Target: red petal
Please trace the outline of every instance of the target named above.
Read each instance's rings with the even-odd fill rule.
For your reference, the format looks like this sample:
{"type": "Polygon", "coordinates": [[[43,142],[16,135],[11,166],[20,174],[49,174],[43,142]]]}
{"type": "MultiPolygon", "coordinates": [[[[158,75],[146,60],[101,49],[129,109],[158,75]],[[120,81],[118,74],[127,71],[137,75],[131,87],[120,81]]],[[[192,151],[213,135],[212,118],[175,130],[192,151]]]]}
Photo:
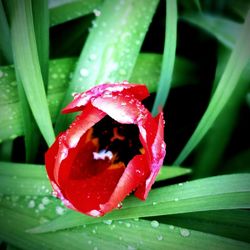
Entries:
{"type": "Polygon", "coordinates": [[[92,100],[92,105],[101,110],[118,122],[124,124],[136,124],[138,119],[140,116],[142,112],[141,110],[143,106],[140,101],[128,95],[124,95],[120,93],[112,93],[112,95],[108,96],[101,96],[92,100]]]}
{"type": "Polygon", "coordinates": [[[92,126],[103,118],[106,114],[92,106],[93,105],[89,104],[85,107],[85,112],[82,112],[71,125],[69,129],[65,132],[61,134],[57,137],[55,142],[52,147],[52,151],[48,150],[46,154],[46,167],[49,174],[49,178],[55,182],[59,187],[63,186],[63,182],[68,178],[70,172],[71,166],[78,152],[81,148],[77,146],[80,140],[84,140],[84,136],[87,130],[92,127],[92,126]]]}
{"type": "Polygon", "coordinates": [[[114,169],[108,169],[100,174],[97,175],[90,178],[84,179],[75,180],[73,179],[69,179],[65,186],[65,191],[64,189],[66,199],[69,200],[78,211],[94,216],[99,216],[104,214],[100,209],[100,204],[105,203],[108,201],[113,191],[116,187],[119,180],[124,171],[124,168],[116,168],[114,169]]]}
{"type": "MultiPolygon", "coordinates": [[[[148,143],[149,147],[148,150],[152,152],[149,153],[152,154],[151,164],[150,165],[151,169],[150,170],[151,172],[149,176],[146,180],[145,183],[138,188],[135,193],[136,197],[141,198],[139,199],[145,200],[147,197],[150,190],[161,167],[162,166],[165,155],[165,148],[166,146],[164,140],[164,124],[163,115],[161,112],[155,119],[157,126],[158,124],[157,132],[152,143],[151,138],[152,134],[148,138],[148,143]]],[[[148,121],[147,123],[146,121],[147,125],[146,128],[148,125],[148,121]]]]}
{"type": "Polygon", "coordinates": [[[67,113],[74,112],[82,110],[85,105],[92,99],[105,95],[107,96],[113,93],[122,93],[125,95],[133,95],[136,99],[141,100],[145,99],[149,94],[149,93],[146,86],[141,84],[137,84],[117,83],[108,83],[104,84],[98,85],[83,93],[75,95],[74,99],[68,106],[63,109],[63,113],[67,113]]]}
{"type": "Polygon", "coordinates": [[[145,167],[147,164],[147,162],[144,155],[136,155],[129,163],[126,168],[124,172],[116,186],[112,194],[107,202],[100,205],[102,215],[108,212],[117,207],[118,207],[119,203],[124,200],[124,198],[128,195],[144,180],[146,175],[148,174],[146,171],[145,167]]]}

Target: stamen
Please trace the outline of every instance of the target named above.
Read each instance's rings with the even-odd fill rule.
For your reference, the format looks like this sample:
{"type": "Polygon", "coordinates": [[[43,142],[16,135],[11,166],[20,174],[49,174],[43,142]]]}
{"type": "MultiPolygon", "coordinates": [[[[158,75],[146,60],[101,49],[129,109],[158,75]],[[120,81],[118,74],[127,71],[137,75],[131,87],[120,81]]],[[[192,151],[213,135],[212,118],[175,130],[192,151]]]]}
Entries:
{"type": "Polygon", "coordinates": [[[113,129],[113,137],[109,140],[112,142],[117,139],[122,141],[125,140],[125,136],[123,136],[118,133],[118,129],[119,128],[115,127],[113,129]]]}

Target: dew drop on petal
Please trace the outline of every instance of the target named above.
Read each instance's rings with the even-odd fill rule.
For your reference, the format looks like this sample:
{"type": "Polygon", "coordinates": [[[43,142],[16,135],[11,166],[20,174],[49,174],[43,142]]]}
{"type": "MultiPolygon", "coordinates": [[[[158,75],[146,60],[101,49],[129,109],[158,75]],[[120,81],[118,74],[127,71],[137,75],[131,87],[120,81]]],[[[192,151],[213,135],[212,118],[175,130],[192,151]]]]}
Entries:
{"type": "Polygon", "coordinates": [[[159,226],[159,222],[155,220],[151,221],[151,226],[154,228],[158,228],[159,226]]]}

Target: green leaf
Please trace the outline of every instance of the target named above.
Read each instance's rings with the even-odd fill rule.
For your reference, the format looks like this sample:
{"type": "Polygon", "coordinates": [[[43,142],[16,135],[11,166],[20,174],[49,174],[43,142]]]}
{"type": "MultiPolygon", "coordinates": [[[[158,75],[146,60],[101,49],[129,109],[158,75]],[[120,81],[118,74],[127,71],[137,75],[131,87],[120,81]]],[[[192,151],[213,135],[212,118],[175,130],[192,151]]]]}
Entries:
{"type": "Polygon", "coordinates": [[[155,219],[161,222],[191,229],[207,233],[209,233],[241,241],[250,242],[249,234],[250,226],[250,211],[244,210],[227,210],[225,211],[211,211],[182,214],[176,215],[164,216],[156,218],[155,219]]]}
{"type": "Polygon", "coordinates": [[[174,227],[166,224],[160,224],[156,221],[151,221],[139,220],[137,221],[129,220],[114,222],[107,221],[103,223],[93,225],[68,231],[63,231],[40,235],[31,235],[25,232],[26,228],[33,226],[39,222],[35,219],[0,207],[0,227],[5,229],[0,231],[0,237],[9,243],[24,249],[82,249],[89,249],[90,247],[94,249],[135,249],[139,248],[146,249],[164,249],[168,248],[173,249],[200,249],[205,246],[210,246],[211,249],[245,249],[249,248],[249,244],[242,242],[214,235],[178,227],[174,227]]]}
{"type": "MultiPolygon", "coordinates": [[[[10,32],[6,16],[2,2],[1,0],[0,2],[0,35],[1,33],[0,42],[0,65],[9,64],[11,64],[13,61],[11,48],[10,43],[11,45],[10,38],[10,32]]],[[[0,75],[1,77],[1,73],[0,75]]]]}
{"type": "Polygon", "coordinates": [[[177,8],[177,0],[172,0],[170,1],[166,1],[166,13],[165,36],[165,40],[163,57],[163,61],[162,65],[160,78],[159,83],[157,89],[156,97],[153,106],[152,113],[154,116],[158,114],[159,108],[163,108],[166,102],[170,88],[174,66],[175,58],[176,47],[177,35],[177,21],[178,17],[177,8]]]}
{"type": "Polygon", "coordinates": [[[52,26],[60,24],[68,21],[91,13],[95,10],[99,13],[97,9],[95,8],[98,8],[102,2],[102,0],[93,0],[89,1],[75,0],[65,0],[63,1],[49,0],[50,18],[50,26],[52,26]]]}
{"type": "MultiPolygon", "coordinates": [[[[194,171],[193,178],[199,178],[214,175],[212,174],[218,173],[220,163],[225,149],[229,143],[229,141],[239,118],[240,109],[245,98],[247,91],[249,87],[250,67],[250,63],[248,63],[240,78],[238,83],[233,92],[229,102],[225,106],[217,118],[213,126],[213,129],[207,133],[198,149],[197,154],[195,161],[194,171]]],[[[219,72],[225,68],[226,61],[229,56],[228,49],[221,54],[218,63],[215,84],[218,83],[219,78],[221,75],[219,72]]]]}
{"type": "Polygon", "coordinates": [[[163,166],[160,171],[158,175],[157,176],[156,181],[160,181],[172,178],[178,177],[184,175],[190,174],[192,172],[191,169],[186,168],[176,167],[172,166],[168,167],[163,166]]]}
{"type": "MultiPolygon", "coordinates": [[[[21,110],[20,104],[17,92],[16,80],[15,78],[13,66],[0,67],[0,74],[3,74],[0,78],[0,113],[2,114],[0,126],[0,140],[14,139],[16,137],[24,134],[21,110]]],[[[54,123],[56,116],[60,110],[60,104],[63,100],[66,88],[68,87],[68,83],[76,62],[76,58],[65,58],[61,59],[51,60],[49,67],[49,76],[48,95],[47,99],[52,120],[54,123]]],[[[162,57],[161,55],[149,53],[140,53],[138,58],[130,80],[131,82],[140,83],[145,83],[151,92],[155,92],[160,73],[162,57]]],[[[197,82],[196,75],[196,67],[190,62],[183,58],[176,57],[173,78],[172,87],[181,86],[187,84],[192,84],[197,82]],[[190,78],[186,79],[186,75],[190,75],[190,78]]]]}
{"type": "MultiPolygon", "coordinates": [[[[67,91],[61,107],[66,106],[72,99],[72,93],[84,91],[95,85],[106,82],[114,82],[128,80],[132,73],[141,46],[149,25],[155,12],[159,0],[132,0],[117,2],[106,0],[100,9],[101,15],[97,17],[86,41],[75,70],[74,74],[67,91]]],[[[74,118],[75,114],[68,115],[59,115],[57,119],[55,129],[57,133],[65,129],[74,118]]]]}
{"type": "Polygon", "coordinates": [[[174,164],[180,165],[192,151],[197,145],[205,135],[211,127],[216,119],[230,99],[232,94],[237,86],[240,82],[240,78],[242,73],[246,66],[250,58],[250,52],[249,48],[250,34],[248,31],[250,28],[250,12],[249,12],[240,34],[239,38],[236,44],[228,61],[219,83],[213,95],[206,111],[200,121],[196,129],[183,149],[177,158],[174,164]]]}
{"type": "Polygon", "coordinates": [[[90,224],[109,219],[114,220],[143,217],[149,217],[162,215],[179,214],[191,212],[229,209],[250,208],[250,201],[249,197],[250,193],[250,181],[249,183],[250,174],[238,174],[234,175],[229,175],[213,177],[193,181],[150,190],[151,191],[146,201],[142,202],[135,198],[130,196],[129,198],[124,200],[122,209],[116,210],[100,218],[92,218],[70,210],[63,216],[57,218],[49,222],[29,230],[31,233],[38,233],[47,232],[79,226],[85,224],[90,224]]]}
{"type": "Polygon", "coordinates": [[[46,98],[46,96],[38,58],[34,28],[32,17],[31,2],[29,1],[20,1],[12,0],[8,2],[10,14],[11,29],[12,45],[13,49],[15,66],[21,81],[32,112],[40,130],[48,145],[52,144],[54,140],[54,134],[46,98]]]}
{"type": "Polygon", "coordinates": [[[237,38],[239,37],[242,26],[242,24],[236,22],[231,20],[232,19],[227,19],[223,17],[217,16],[201,13],[193,13],[191,14],[186,14],[181,17],[181,18],[202,29],[209,33],[211,35],[216,37],[216,39],[229,49],[233,49],[235,45],[237,38]]]}

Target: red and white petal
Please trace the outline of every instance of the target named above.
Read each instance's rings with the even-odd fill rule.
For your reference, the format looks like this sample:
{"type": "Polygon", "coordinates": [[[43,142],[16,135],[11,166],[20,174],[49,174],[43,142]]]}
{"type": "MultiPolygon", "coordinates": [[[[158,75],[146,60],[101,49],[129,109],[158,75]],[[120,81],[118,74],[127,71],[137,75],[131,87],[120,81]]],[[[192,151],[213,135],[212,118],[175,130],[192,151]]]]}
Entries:
{"type": "Polygon", "coordinates": [[[155,135],[153,143],[149,143],[149,150],[151,150],[152,157],[150,165],[150,174],[142,186],[141,184],[140,187],[136,190],[135,195],[137,197],[143,200],[147,198],[149,192],[158,174],[163,163],[163,162],[165,155],[165,150],[166,146],[164,140],[164,124],[163,115],[161,112],[155,119],[157,126],[158,127],[156,131],[157,131],[156,135],[155,135]]]}
{"type": "Polygon", "coordinates": [[[99,97],[103,95],[107,96],[112,94],[112,93],[116,94],[121,93],[124,95],[130,95],[139,100],[142,100],[149,96],[149,93],[145,85],[139,84],[114,83],[108,83],[104,84],[98,85],[83,93],[76,94],[73,101],[64,108],[62,112],[65,113],[69,113],[79,111],[81,111],[85,105],[87,105],[90,101],[91,100],[99,97]]]}

